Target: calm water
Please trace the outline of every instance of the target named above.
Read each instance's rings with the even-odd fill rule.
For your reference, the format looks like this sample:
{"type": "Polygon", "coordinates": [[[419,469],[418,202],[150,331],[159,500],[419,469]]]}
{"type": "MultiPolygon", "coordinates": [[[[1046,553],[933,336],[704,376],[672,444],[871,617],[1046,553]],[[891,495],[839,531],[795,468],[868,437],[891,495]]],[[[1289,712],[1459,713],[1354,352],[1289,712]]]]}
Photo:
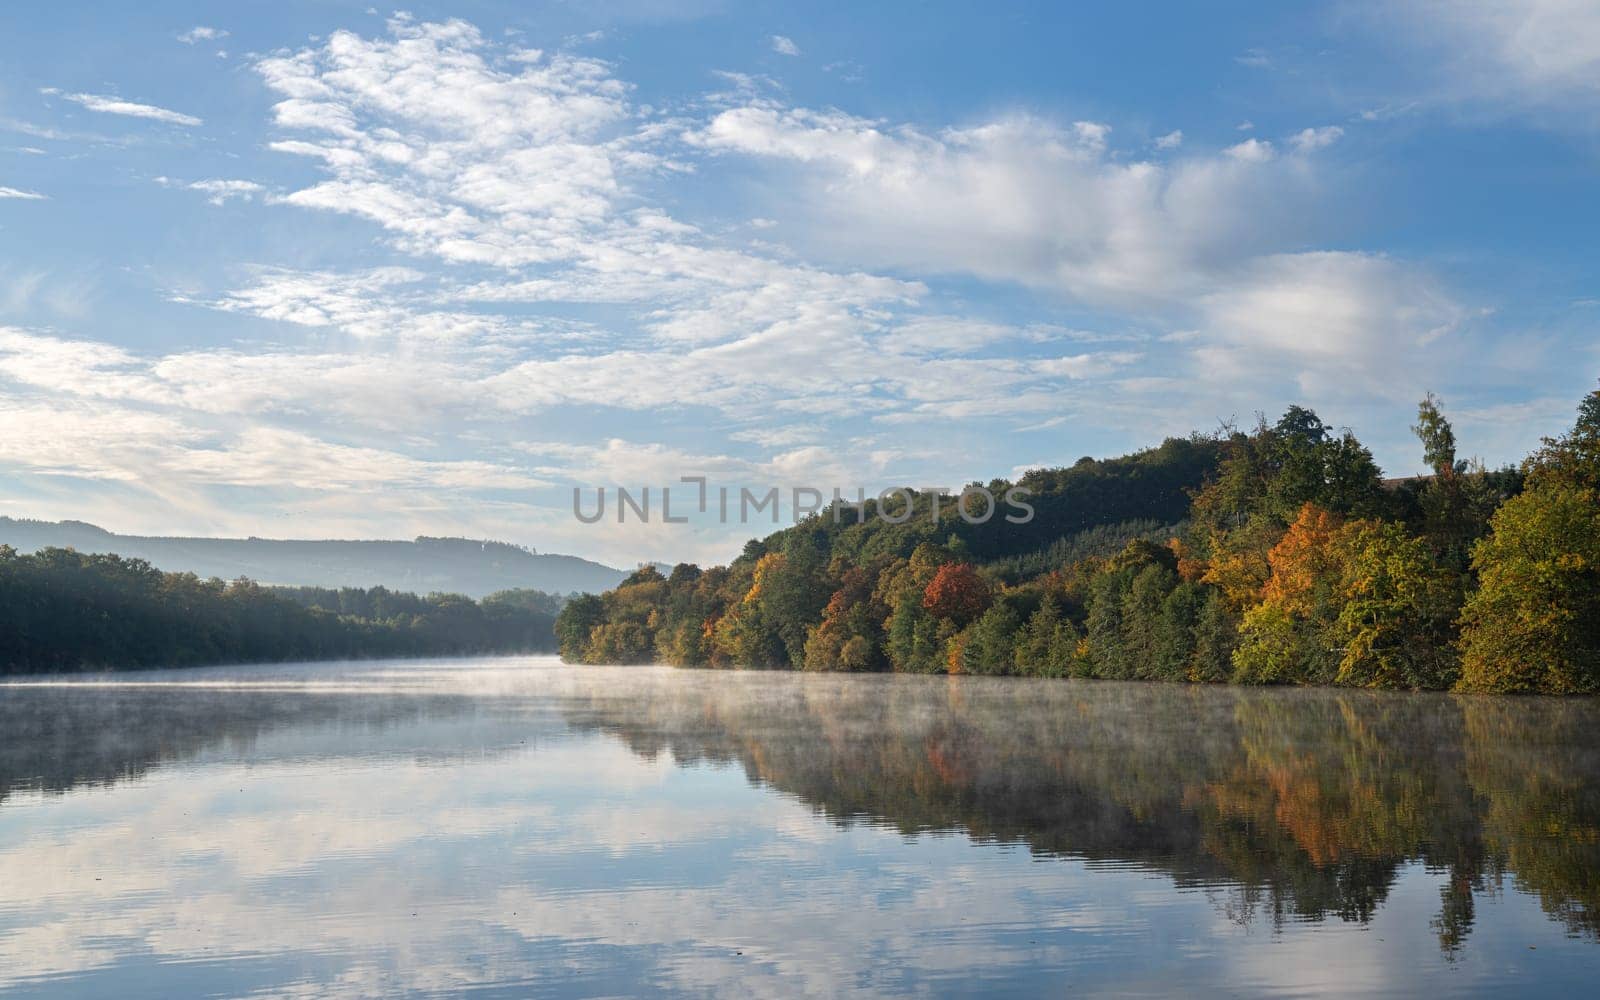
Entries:
{"type": "Polygon", "coordinates": [[[1123,994],[1586,993],[1600,977],[1600,705],[1587,701],[1520,700],[964,678],[856,677],[564,667],[545,657],[494,660],[345,664],[124,675],[112,682],[0,687],[0,996],[574,995],[1103,992],[1123,994]]]}

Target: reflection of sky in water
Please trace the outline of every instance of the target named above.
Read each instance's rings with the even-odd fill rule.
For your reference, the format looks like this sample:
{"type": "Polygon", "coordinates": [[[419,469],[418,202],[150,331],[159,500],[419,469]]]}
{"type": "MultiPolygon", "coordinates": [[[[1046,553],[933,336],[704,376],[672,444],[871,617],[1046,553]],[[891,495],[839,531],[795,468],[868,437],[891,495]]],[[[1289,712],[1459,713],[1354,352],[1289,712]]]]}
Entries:
{"type": "MultiPolygon", "coordinates": [[[[25,714],[42,732],[101,741],[65,768],[0,732],[0,756],[11,791],[0,803],[0,992],[70,996],[368,995],[386,992],[596,995],[667,991],[728,994],[1145,992],[1202,991],[1257,993],[1576,991],[1600,971],[1600,947],[1568,934],[1508,877],[1479,897],[1469,943],[1447,960],[1433,927],[1446,874],[1405,858],[1370,921],[1239,919],[1241,886],[1226,879],[1175,879],[1147,861],[1034,856],[1024,845],[980,843],[951,830],[906,836],[868,818],[838,825],[780,781],[751,784],[745,768],[779,752],[822,757],[863,734],[823,711],[821,723],[789,726],[781,699],[752,716],[715,687],[759,700],[784,687],[826,707],[865,684],[874,699],[890,693],[883,680],[568,669],[538,660],[469,668],[437,664],[136,675],[137,688],[0,688],[14,734],[25,714]],[[622,742],[636,723],[657,736],[681,734],[688,718],[745,748],[745,765],[636,754],[622,742]],[[269,677],[275,682],[230,687],[220,682],[269,677]],[[78,713],[76,731],[51,713],[78,713]],[[242,721],[257,706],[270,725],[242,721]],[[308,692],[302,682],[340,680],[308,692]]],[[[906,677],[884,727],[936,726],[951,687],[906,677]]],[[[958,692],[961,705],[988,697],[982,683],[958,692]]],[[[985,772],[962,781],[1012,780],[985,772]]]]}

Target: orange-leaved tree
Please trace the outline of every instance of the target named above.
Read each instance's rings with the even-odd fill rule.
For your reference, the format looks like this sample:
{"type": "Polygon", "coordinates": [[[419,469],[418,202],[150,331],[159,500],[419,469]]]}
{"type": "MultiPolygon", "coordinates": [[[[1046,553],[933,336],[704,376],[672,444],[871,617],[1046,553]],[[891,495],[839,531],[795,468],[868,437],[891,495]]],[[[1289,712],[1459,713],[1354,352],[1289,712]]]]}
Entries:
{"type": "Polygon", "coordinates": [[[924,592],[923,607],[936,617],[949,619],[963,628],[984,612],[990,603],[989,588],[970,563],[946,563],[940,567],[924,592]]]}

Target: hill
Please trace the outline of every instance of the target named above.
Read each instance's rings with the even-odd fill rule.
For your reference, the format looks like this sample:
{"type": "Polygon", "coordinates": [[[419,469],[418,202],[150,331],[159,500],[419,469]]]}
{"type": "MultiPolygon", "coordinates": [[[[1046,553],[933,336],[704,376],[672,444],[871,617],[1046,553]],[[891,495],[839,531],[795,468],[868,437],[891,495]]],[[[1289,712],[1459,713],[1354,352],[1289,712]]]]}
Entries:
{"type": "Polygon", "coordinates": [[[1276,423],[1172,439],[1137,453],[968,486],[971,510],[959,499],[905,490],[857,505],[839,504],[748,545],[726,566],[639,569],[614,591],[569,600],[555,625],[565,659],[593,663],[665,662],[685,666],[1095,677],[1107,679],[1600,694],[1600,390],[1584,398],[1571,431],[1545,442],[1519,469],[1492,470],[1456,457],[1454,432],[1432,394],[1419,403],[1416,432],[1431,475],[1385,480],[1370,452],[1349,429],[1336,429],[1307,408],[1292,405],[1276,423]]]}
{"type": "Polygon", "coordinates": [[[619,585],[626,572],[574,556],[542,553],[507,543],[456,538],[419,537],[411,541],[289,540],[121,535],[80,521],[51,522],[0,517],[0,542],[26,554],[53,547],[144,560],[163,570],[231,580],[244,576],[263,584],[335,587],[385,587],[398,591],[458,593],[477,598],[502,590],[529,589],[550,593],[601,592],[619,585]]]}

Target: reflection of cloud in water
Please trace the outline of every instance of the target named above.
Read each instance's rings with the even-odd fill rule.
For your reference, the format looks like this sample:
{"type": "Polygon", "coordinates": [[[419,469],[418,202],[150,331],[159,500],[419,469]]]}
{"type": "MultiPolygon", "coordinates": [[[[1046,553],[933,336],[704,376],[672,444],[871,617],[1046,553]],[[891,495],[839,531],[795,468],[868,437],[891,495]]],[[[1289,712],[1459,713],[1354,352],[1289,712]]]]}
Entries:
{"type": "Polygon", "coordinates": [[[1003,681],[577,669],[531,660],[468,664],[371,664],[139,675],[137,686],[3,688],[0,698],[0,989],[74,979],[83,991],[164,994],[180,981],[227,993],[299,996],[496,988],[505,993],[674,991],[694,994],[1015,991],[1239,988],[1242,992],[1408,990],[1440,970],[1478,989],[1520,963],[1523,975],[1581,977],[1600,953],[1585,933],[1594,858],[1579,834],[1596,829],[1595,706],[1565,702],[1003,681]],[[1455,952],[1440,949],[1441,887],[1467,882],[1456,898],[1455,952]],[[1540,896],[1488,892],[1501,877],[1540,896]]]}

